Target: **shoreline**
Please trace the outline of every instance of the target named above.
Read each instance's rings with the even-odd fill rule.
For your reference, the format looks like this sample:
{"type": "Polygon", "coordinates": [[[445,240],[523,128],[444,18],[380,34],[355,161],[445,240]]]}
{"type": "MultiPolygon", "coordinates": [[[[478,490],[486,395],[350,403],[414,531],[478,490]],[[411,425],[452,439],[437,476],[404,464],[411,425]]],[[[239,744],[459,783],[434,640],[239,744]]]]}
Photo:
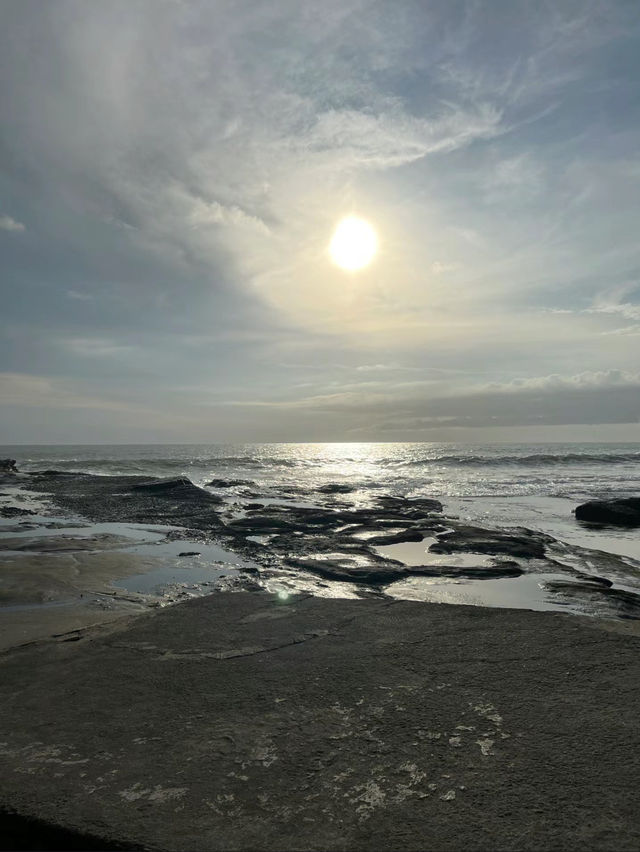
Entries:
{"type": "Polygon", "coordinates": [[[0,508],[11,515],[0,523],[1,594],[5,627],[2,647],[44,639],[49,635],[81,630],[84,624],[104,623],[193,596],[228,590],[263,589],[283,596],[306,593],[327,597],[406,599],[457,605],[469,604],[571,612],[607,620],[636,620],[640,618],[640,563],[623,556],[567,544],[534,528],[470,526],[479,515],[469,511],[460,519],[462,500],[445,509],[434,499],[375,495],[368,505],[353,503],[341,485],[328,485],[311,502],[299,503],[286,498],[257,501],[199,488],[185,478],[161,480],[138,476],[98,476],[82,473],[48,471],[6,474],[0,482],[0,508]]]}

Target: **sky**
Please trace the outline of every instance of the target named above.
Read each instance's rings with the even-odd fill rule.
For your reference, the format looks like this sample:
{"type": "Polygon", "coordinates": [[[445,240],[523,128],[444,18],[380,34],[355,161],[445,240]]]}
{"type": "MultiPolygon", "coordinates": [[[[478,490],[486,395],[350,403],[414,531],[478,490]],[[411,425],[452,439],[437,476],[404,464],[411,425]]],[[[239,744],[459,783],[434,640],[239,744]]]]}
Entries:
{"type": "Polygon", "coordinates": [[[47,0],[1,0],[0,5],[0,444],[293,441],[640,441],[640,16],[637,0],[210,0],[47,0]],[[327,250],[335,226],[349,214],[364,218],[377,232],[379,251],[370,265],[354,273],[334,265],[327,250]]]}

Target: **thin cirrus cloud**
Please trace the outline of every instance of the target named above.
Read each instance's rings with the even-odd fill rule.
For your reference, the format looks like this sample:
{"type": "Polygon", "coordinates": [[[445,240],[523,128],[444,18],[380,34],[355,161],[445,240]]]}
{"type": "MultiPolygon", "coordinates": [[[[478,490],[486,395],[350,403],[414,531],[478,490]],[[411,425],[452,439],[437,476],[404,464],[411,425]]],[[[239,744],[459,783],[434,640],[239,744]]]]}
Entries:
{"type": "Polygon", "coordinates": [[[20,233],[26,231],[26,226],[20,222],[7,215],[0,216],[0,229],[9,232],[15,232],[20,233]]]}
{"type": "MultiPolygon", "coordinates": [[[[6,166],[0,184],[8,211],[0,217],[3,263],[0,369],[65,389],[59,400],[81,399],[90,384],[94,401],[105,399],[100,435],[121,434],[136,394],[160,417],[174,407],[166,388],[179,395],[183,414],[174,439],[232,438],[244,427],[242,410],[251,399],[271,421],[246,437],[304,438],[309,420],[293,424],[291,412],[315,413],[327,435],[399,434],[401,414],[412,437],[429,437],[433,428],[517,427],[541,393],[541,423],[609,421],[611,399],[636,436],[635,384],[627,379],[638,360],[636,322],[640,257],[636,234],[640,138],[634,96],[640,73],[638,19],[624,0],[561,4],[449,2],[390,4],[376,0],[312,0],[140,2],[30,4],[9,0],[2,8],[2,107],[7,129],[2,154],[6,166]],[[327,243],[337,220],[354,211],[373,222],[381,246],[375,264],[349,277],[328,262],[327,243]],[[562,392],[583,402],[559,404],[562,392]]],[[[11,393],[14,410],[33,397],[11,393]]],[[[54,407],[55,393],[41,394],[54,407]]]]}

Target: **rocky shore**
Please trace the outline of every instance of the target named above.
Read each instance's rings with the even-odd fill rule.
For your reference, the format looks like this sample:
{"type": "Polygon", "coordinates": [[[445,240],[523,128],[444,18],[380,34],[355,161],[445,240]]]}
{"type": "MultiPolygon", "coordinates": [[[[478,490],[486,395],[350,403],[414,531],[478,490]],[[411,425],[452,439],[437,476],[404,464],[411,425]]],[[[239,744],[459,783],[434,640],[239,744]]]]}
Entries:
{"type": "MultiPolygon", "coordinates": [[[[564,543],[547,534],[520,527],[489,529],[466,523],[446,513],[440,501],[427,497],[409,499],[396,496],[377,496],[364,506],[351,503],[346,485],[325,486],[302,502],[294,502],[285,493],[279,501],[265,501],[247,485],[244,497],[226,498],[227,480],[214,480],[216,491],[196,486],[186,478],[155,479],[139,476],[104,476],[54,471],[20,474],[7,459],[4,476],[27,492],[53,500],[56,511],[92,522],[167,526],[166,540],[185,542],[183,556],[198,555],[198,547],[215,541],[246,560],[235,583],[246,588],[283,588],[288,591],[337,596],[398,595],[398,589],[410,588],[409,597],[433,592],[433,581],[453,582],[468,581],[480,596],[491,581],[507,580],[513,590],[519,578],[538,578],[548,606],[605,617],[640,619],[640,564],[628,558],[564,543]],[[415,555],[408,556],[410,543],[415,543],[415,555]]],[[[597,524],[603,510],[609,518],[616,512],[628,520],[636,509],[633,499],[591,504],[576,509],[578,519],[586,512],[597,524]]],[[[29,529],[29,516],[15,515],[17,532],[29,529]]],[[[112,549],[107,541],[101,541],[93,550],[112,549]]],[[[16,513],[28,511],[12,507],[5,511],[16,513]]],[[[20,546],[28,550],[31,546],[27,540],[20,546]]],[[[4,541],[5,550],[16,546],[4,541]]],[[[66,549],[74,550],[73,540],[66,549]]]]}

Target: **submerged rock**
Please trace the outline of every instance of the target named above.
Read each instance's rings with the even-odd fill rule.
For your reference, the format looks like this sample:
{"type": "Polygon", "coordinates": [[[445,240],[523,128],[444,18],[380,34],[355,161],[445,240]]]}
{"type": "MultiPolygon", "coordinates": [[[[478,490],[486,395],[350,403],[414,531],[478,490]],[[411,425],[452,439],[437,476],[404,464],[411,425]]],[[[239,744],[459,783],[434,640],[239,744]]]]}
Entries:
{"type": "Polygon", "coordinates": [[[580,505],[575,510],[575,517],[579,520],[595,523],[623,526],[640,526],[640,497],[633,497],[608,500],[593,500],[580,505]]]}

